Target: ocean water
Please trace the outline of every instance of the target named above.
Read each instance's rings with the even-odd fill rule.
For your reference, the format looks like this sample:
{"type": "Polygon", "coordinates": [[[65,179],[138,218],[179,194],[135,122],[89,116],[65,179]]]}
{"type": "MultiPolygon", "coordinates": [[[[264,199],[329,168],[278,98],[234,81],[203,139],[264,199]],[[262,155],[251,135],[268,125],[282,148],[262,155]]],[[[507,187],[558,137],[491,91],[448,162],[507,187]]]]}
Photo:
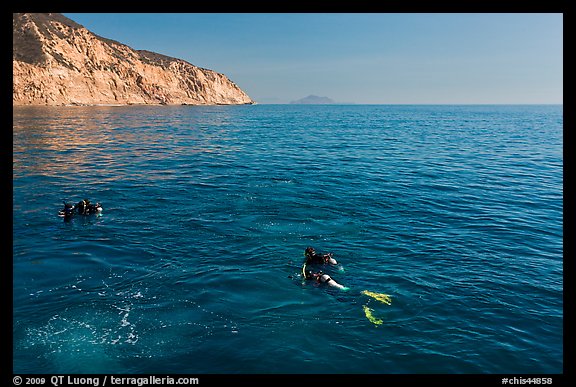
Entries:
{"type": "Polygon", "coordinates": [[[13,108],[13,372],[36,373],[359,374],[563,373],[563,106],[437,106],[361,105],[339,106],[258,105],[197,107],[85,107],[13,108]],[[333,254],[340,264],[321,269],[351,289],[343,291],[302,279],[303,250],[308,246],[333,254]],[[104,206],[101,216],[77,217],[67,222],[57,216],[63,200],[77,202],[85,197],[104,206]],[[363,290],[389,294],[391,306],[362,294],[363,290]],[[366,317],[365,307],[372,311],[373,321],[366,317]]]}

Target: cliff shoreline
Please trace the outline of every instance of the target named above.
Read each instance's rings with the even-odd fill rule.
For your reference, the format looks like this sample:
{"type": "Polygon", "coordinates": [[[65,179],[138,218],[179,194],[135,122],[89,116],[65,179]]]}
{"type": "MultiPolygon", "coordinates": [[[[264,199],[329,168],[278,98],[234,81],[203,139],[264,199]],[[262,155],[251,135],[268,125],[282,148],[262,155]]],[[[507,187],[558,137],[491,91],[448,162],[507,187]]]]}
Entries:
{"type": "Polygon", "coordinates": [[[144,50],[135,50],[123,44],[94,34],[79,24],[59,14],[15,14],[13,16],[13,106],[27,105],[90,106],[163,105],[237,105],[254,104],[253,100],[233,82],[224,75],[211,70],[198,67],[183,60],[144,50]]]}

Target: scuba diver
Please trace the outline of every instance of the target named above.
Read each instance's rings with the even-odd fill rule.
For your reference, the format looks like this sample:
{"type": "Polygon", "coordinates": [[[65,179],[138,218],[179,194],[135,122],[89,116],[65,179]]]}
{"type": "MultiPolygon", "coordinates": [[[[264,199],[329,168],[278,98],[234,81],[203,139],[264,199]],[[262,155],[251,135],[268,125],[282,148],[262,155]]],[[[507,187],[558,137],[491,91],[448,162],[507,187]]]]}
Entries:
{"type": "Polygon", "coordinates": [[[331,286],[338,288],[338,289],[347,290],[348,288],[338,283],[334,280],[327,274],[323,273],[322,271],[316,272],[312,272],[311,270],[307,270],[303,269],[304,277],[309,280],[314,280],[320,283],[325,283],[331,286]]]}
{"type": "Polygon", "coordinates": [[[59,216],[62,216],[66,220],[70,219],[74,214],[75,207],[72,204],[64,202],[64,209],[60,210],[59,212],[59,216]]]}
{"type": "Polygon", "coordinates": [[[318,254],[313,247],[306,247],[304,254],[306,258],[302,268],[303,277],[308,280],[314,280],[319,283],[325,283],[329,285],[343,290],[347,290],[348,288],[338,283],[327,274],[323,273],[323,271],[319,271],[315,272],[311,270],[306,270],[306,265],[317,264],[329,264],[336,265],[337,261],[333,257],[333,253],[318,254]]]}
{"type": "Polygon", "coordinates": [[[102,207],[100,203],[93,204],[87,199],[83,199],[85,200],[80,201],[76,206],[78,210],[78,213],[84,215],[94,214],[102,211],[102,207]]]}
{"type": "Polygon", "coordinates": [[[306,264],[322,264],[329,263],[335,265],[338,263],[333,257],[333,253],[320,254],[316,253],[315,249],[312,247],[307,247],[304,254],[306,258],[306,264]]]}

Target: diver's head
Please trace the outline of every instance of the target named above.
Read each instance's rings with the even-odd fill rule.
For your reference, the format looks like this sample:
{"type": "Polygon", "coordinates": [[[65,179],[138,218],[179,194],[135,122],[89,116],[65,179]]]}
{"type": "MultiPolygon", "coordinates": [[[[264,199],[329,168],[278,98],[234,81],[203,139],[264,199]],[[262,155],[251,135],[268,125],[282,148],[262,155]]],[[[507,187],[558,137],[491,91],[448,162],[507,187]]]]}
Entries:
{"type": "Polygon", "coordinates": [[[308,256],[313,256],[315,253],[315,251],[313,247],[307,247],[305,251],[305,255],[308,256]]]}

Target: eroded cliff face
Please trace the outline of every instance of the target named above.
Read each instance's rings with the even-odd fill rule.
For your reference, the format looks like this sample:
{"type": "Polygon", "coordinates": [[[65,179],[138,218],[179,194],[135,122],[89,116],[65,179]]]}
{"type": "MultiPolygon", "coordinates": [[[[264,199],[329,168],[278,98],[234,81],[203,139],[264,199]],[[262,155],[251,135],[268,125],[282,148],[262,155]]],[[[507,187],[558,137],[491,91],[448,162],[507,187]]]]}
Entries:
{"type": "Polygon", "coordinates": [[[117,42],[97,36],[82,26],[59,14],[13,14],[13,105],[51,105],[138,104],[253,104],[250,97],[224,75],[211,70],[200,68],[185,61],[146,51],[136,50],[117,42]]]}

